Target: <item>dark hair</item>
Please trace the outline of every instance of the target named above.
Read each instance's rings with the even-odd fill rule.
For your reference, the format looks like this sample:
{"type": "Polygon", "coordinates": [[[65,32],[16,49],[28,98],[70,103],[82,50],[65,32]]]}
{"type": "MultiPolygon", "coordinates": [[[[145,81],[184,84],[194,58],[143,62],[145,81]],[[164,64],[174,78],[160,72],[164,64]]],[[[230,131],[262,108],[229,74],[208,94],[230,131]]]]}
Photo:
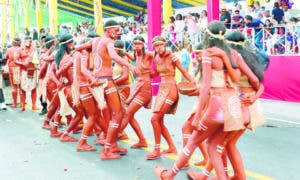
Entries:
{"type": "Polygon", "coordinates": [[[173,16],[170,16],[169,19],[170,19],[173,24],[175,20],[175,18],[173,16]]]}
{"type": "Polygon", "coordinates": [[[15,37],[12,43],[13,46],[20,46],[21,44],[21,39],[17,37],[15,37]]]}
{"type": "MultiPolygon", "coordinates": [[[[243,46],[239,44],[237,44],[229,43],[230,47],[234,49],[241,55],[245,62],[255,75],[256,75],[261,83],[264,77],[264,72],[263,67],[258,61],[260,57],[254,51],[248,47],[243,46]]],[[[242,43],[246,41],[246,39],[244,35],[239,31],[232,31],[228,33],[227,32],[226,39],[229,41],[240,43],[242,43]]]]}
{"type": "Polygon", "coordinates": [[[247,15],[246,14],[245,19],[248,20],[252,21],[253,19],[251,15],[247,15]]]}
{"type": "MultiPolygon", "coordinates": [[[[120,40],[116,40],[114,43],[114,46],[115,48],[124,49],[124,41],[120,40]]],[[[122,50],[121,49],[119,54],[122,58],[124,55],[124,51],[122,50]]]]}
{"type": "MultiPolygon", "coordinates": [[[[137,40],[141,41],[145,43],[145,41],[143,37],[139,35],[138,35],[134,37],[133,42],[136,40],[137,40]]],[[[144,60],[145,54],[145,47],[143,47],[142,52],[142,57],[144,60]]],[[[136,60],[136,51],[134,51],[134,60],[136,60]]]]}
{"type": "Polygon", "coordinates": [[[183,18],[181,14],[177,14],[176,16],[176,20],[183,20],[183,18]]]}
{"type": "Polygon", "coordinates": [[[29,36],[25,36],[24,40],[31,40],[33,39],[29,36]]]}
{"type": "MultiPolygon", "coordinates": [[[[202,73],[202,63],[198,63],[197,69],[196,70],[194,74],[195,78],[197,75],[197,74],[202,73]]],[[[202,50],[203,49],[203,45],[200,43],[195,46],[195,50],[202,50]]]]}
{"type": "Polygon", "coordinates": [[[112,26],[118,26],[119,24],[117,21],[113,20],[108,20],[104,25],[104,29],[108,28],[112,26]]]}
{"type": "Polygon", "coordinates": [[[87,36],[88,38],[92,38],[99,37],[99,34],[95,33],[97,32],[91,31],[90,31],[87,36]]]}
{"type": "Polygon", "coordinates": [[[50,35],[47,35],[45,38],[45,45],[46,49],[51,49],[49,48],[53,45],[54,41],[53,42],[54,37],[50,35]]]}
{"type": "Polygon", "coordinates": [[[202,10],[202,12],[204,12],[207,17],[207,10],[202,10]]]}
{"type": "Polygon", "coordinates": [[[70,53],[70,52],[67,47],[68,44],[74,41],[70,39],[74,38],[71,36],[73,35],[68,34],[61,36],[61,38],[59,40],[60,43],[62,43],[64,44],[60,44],[57,52],[55,57],[55,61],[57,69],[59,69],[59,65],[62,59],[65,52],[68,54],[70,53]],[[68,43],[64,43],[65,42],[66,42],[69,41],[68,43]]]}
{"type": "Polygon", "coordinates": [[[274,8],[279,8],[279,3],[277,2],[274,3],[274,8]]]}
{"type": "MultiPolygon", "coordinates": [[[[236,68],[237,66],[235,62],[233,60],[230,49],[223,39],[216,38],[212,36],[206,31],[204,32],[203,41],[203,47],[204,49],[213,47],[214,46],[215,46],[225,51],[232,64],[233,68],[236,68]]],[[[207,28],[211,33],[216,35],[220,34],[221,35],[225,35],[226,31],[226,27],[225,26],[222,22],[218,21],[214,21],[210,23],[207,28]]]]}

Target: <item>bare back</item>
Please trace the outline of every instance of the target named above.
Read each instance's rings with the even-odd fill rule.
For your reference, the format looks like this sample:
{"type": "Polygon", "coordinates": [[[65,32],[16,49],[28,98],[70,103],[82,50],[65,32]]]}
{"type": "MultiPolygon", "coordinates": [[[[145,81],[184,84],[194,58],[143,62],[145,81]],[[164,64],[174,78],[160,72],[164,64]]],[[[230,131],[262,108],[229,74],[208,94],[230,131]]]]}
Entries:
{"type": "Polygon", "coordinates": [[[94,75],[97,77],[108,76],[112,76],[112,60],[108,52],[108,51],[107,47],[112,45],[112,49],[114,41],[111,39],[104,37],[102,37],[97,46],[97,50],[96,48],[97,54],[94,60],[94,66],[95,64],[94,71],[94,75]]]}

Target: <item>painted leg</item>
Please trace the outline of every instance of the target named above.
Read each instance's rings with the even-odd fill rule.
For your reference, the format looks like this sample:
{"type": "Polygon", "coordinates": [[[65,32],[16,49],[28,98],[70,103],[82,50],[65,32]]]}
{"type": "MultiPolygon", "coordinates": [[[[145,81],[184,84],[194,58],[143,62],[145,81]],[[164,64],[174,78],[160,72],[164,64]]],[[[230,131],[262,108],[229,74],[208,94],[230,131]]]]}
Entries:
{"type": "Polygon", "coordinates": [[[226,135],[229,133],[223,131],[223,127],[221,127],[207,140],[208,148],[207,147],[208,151],[209,159],[210,159],[213,166],[216,172],[216,178],[220,180],[227,180],[227,178],[226,174],[224,170],[224,166],[222,158],[222,156],[224,149],[223,143],[225,139],[226,135]]]}
{"type": "Polygon", "coordinates": [[[234,138],[230,141],[228,143],[226,147],[228,157],[232,165],[234,172],[234,178],[232,179],[245,180],[246,178],[246,176],[244,167],[241,155],[239,151],[236,146],[236,143],[241,136],[244,132],[244,130],[240,131],[239,131],[234,138]]]}
{"type": "Polygon", "coordinates": [[[77,151],[80,152],[92,151],[96,151],[96,148],[92,146],[87,143],[87,137],[89,136],[86,136],[82,134],[82,135],[78,143],[77,147],[77,151]]]}
{"type": "Polygon", "coordinates": [[[161,154],[177,154],[177,151],[176,146],[175,146],[170,134],[166,126],[165,127],[164,121],[161,121],[160,125],[162,130],[162,134],[168,144],[169,148],[170,149],[167,149],[161,152],[161,154]]]}
{"type": "Polygon", "coordinates": [[[108,107],[111,113],[111,121],[108,128],[106,140],[104,147],[101,153],[100,158],[103,160],[107,160],[118,159],[122,157],[117,153],[120,151],[124,151],[125,153],[125,149],[123,148],[118,147],[117,142],[117,135],[119,131],[120,125],[122,119],[124,114],[122,105],[117,91],[112,81],[110,81],[105,91],[105,96],[107,104],[108,107]]]}
{"type": "Polygon", "coordinates": [[[58,129],[59,123],[62,117],[60,117],[62,116],[58,113],[57,112],[54,118],[54,122],[51,128],[50,135],[50,137],[60,137],[62,134],[62,132],[58,132],[58,129]]]}
{"type": "MultiPolygon", "coordinates": [[[[171,170],[166,171],[165,173],[161,174],[162,177],[166,179],[173,179],[179,171],[188,161],[196,148],[198,147],[199,143],[203,142],[206,138],[212,135],[222,124],[216,123],[215,121],[211,120],[205,120],[205,122],[201,121],[201,131],[195,130],[193,131],[192,135],[188,140],[187,144],[183,149],[182,153],[180,154],[178,159],[173,166],[171,170]]],[[[161,168],[161,166],[156,166],[158,167],[154,170],[157,171],[157,169],[161,168]]]]}
{"type": "Polygon", "coordinates": [[[93,130],[96,119],[96,115],[91,114],[91,116],[89,113],[88,118],[87,122],[84,125],[80,141],[78,143],[77,147],[77,151],[94,151],[97,149],[90,145],[88,145],[86,140],[91,131],[93,130]]]}
{"type": "Polygon", "coordinates": [[[151,119],[151,122],[154,134],[155,144],[154,150],[146,155],[146,159],[150,160],[154,160],[160,158],[161,154],[160,151],[161,133],[161,127],[159,121],[163,121],[162,120],[163,115],[157,112],[154,112],[154,113],[151,119]]]}
{"type": "Polygon", "coordinates": [[[68,128],[65,131],[60,138],[61,141],[64,142],[76,142],[79,140],[71,136],[69,136],[69,133],[77,127],[82,119],[84,115],[82,106],[81,105],[81,104],[78,105],[73,107],[74,112],[75,110],[75,115],[74,117],[69,124],[68,128]]]}
{"type": "Polygon", "coordinates": [[[20,90],[20,96],[21,106],[19,111],[21,112],[25,111],[25,106],[26,96],[26,92],[22,90],[20,90]]]}
{"type": "Polygon", "coordinates": [[[144,136],[141,128],[135,118],[132,118],[130,122],[130,124],[133,129],[137,135],[139,139],[139,142],[135,144],[132,145],[131,148],[143,148],[148,147],[147,142],[144,136]]]}
{"type": "Polygon", "coordinates": [[[202,154],[203,158],[203,160],[195,163],[194,165],[197,166],[204,166],[206,163],[208,159],[207,147],[206,146],[205,142],[203,142],[198,145],[200,146],[198,146],[202,154]]]}
{"type": "Polygon", "coordinates": [[[37,97],[37,93],[36,88],[32,90],[31,93],[32,106],[32,110],[39,110],[39,109],[36,104],[37,97]]]}
{"type": "Polygon", "coordinates": [[[13,101],[11,106],[12,108],[16,108],[17,106],[17,100],[18,90],[18,86],[13,83],[13,75],[11,74],[9,74],[9,78],[12,89],[12,99],[13,101]]]}

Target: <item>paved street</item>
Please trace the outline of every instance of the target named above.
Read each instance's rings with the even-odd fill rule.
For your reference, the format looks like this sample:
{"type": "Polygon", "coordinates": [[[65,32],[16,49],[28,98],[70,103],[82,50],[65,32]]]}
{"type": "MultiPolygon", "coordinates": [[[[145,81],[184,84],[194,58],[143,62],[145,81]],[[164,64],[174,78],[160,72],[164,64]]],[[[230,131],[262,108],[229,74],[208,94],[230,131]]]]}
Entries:
{"type": "MultiPolygon", "coordinates": [[[[145,155],[154,147],[154,141],[151,124],[150,123],[151,111],[143,109],[137,113],[136,118],[140,123],[149,143],[149,148],[142,150],[133,150],[128,147],[134,142],[136,142],[136,138],[130,127],[126,130],[131,138],[127,141],[120,142],[121,146],[129,148],[129,151],[128,155],[119,160],[109,161],[101,161],[99,157],[102,147],[97,145],[97,152],[92,152],[84,153],[76,151],[76,143],[62,143],[57,139],[49,138],[49,131],[41,129],[43,117],[30,110],[20,113],[15,109],[9,109],[4,112],[0,112],[0,175],[1,179],[35,179],[39,180],[58,179],[94,179],[127,180],[139,179],[144,180],[154,180],[153,167],[158,164],[168,167],[177,159],[177,155],[167,156],[163,156],[160,160],[150,161],[145,160],[145,155]]],[[[247,175],[247,179],[267,179],[295,180],[300,179],[299,170],[300,158],[299,153],[300,143],[299,139],[300,135],[300,122],[299,118],[300,112],[300,105],[296,103],[289,103],[267,100],[263,100],[263,106],[268,119],[267,125],[256,129],[255,133],[247,131],[239,141],[238,146],[243,157],[247,175]]],[[[178,149],[181,149],[181,126],[185,120],[193,104],[194,99],[189,97],[181,96],[177,114],[166,116],[165,121],[169,128],[178,149]]],[[[198,150],[192,158],[192,162],[200,160],[202,156],[198,150]]],[[[186,179],[185,171],[181,171],[178,175],[176,179],[186,179]]],[[[92,145],[96,136],[91,136],[89,140],[92,145]]],[[[198,170],[203,169],[198,167],[192,166],[191,168],[198,170]]],[[[79,138],[79,134],[74,135],[79,138]]]]}

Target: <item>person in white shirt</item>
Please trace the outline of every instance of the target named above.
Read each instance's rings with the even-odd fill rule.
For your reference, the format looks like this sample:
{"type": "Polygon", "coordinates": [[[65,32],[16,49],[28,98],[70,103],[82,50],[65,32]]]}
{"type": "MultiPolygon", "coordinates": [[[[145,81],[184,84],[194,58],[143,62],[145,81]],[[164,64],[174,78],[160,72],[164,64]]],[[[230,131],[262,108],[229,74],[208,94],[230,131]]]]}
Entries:
{"type": "Polygon", "coordinates": [[[176,38],[179,45],[180,46],[182,47],[183,45],[184,30],[185,26],[185,21],[184,23],[183,18],[181,14],[177,14],[175,18],[175,20],[174,24],[175,28],[174,30],[176,34],[176,38]]]}

